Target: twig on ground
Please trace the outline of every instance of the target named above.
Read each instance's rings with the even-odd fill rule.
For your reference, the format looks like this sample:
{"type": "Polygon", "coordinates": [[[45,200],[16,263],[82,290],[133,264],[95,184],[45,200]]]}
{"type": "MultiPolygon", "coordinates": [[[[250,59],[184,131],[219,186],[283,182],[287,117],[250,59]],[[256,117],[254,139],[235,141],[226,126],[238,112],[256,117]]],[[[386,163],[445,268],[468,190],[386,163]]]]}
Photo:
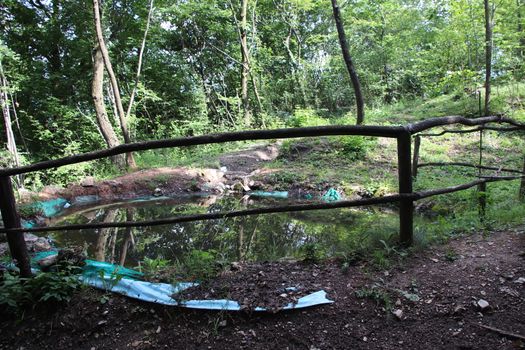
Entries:
{"type": "Polygon", "coordinates": [[[505,336],[512,338],[519,339],[525,341],[525,336],[496,328],[491,326],[475,323],[473,323],[473,324],[485,329],[486,329],[499,334],[505,336]]]}

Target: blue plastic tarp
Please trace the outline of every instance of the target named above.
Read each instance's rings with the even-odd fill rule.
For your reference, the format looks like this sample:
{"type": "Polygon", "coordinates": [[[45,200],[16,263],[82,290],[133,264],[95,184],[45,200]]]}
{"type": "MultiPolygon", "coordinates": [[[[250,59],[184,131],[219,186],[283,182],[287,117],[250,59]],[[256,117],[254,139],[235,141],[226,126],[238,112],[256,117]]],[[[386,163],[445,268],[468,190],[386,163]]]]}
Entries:
{"type": "MultiPolygon", "coordinates": [[[[193,283],[178,283],[174,285],[163,283],[155,283],[124,278],[119,279],[114,276],[104,276],[104,278],[95,275],[87,276],[83,275],[81,278],[84,283],[96,288],[113,292],[144,301],[167,305],[177,306],[194,309],[238,311],[241,310],[240,304],[236,301],[224,299],[208,300],[196,300],[178,301],[171,296],[198,284],[193,283]]],[[[318,305],[333,303],[333,301],[327,299],[325,290],[321,290],[298,299],[297,303],[290,303],[283,308],[284,310],[297,309],[318,305]]],[[[265,308],[257,307],[254,311],[267,311],[265,308]]]]}
{"type": "Polygon", "coordinates": [[[269,192],[265,191],[254,191],[249,193],[250,196],[261,197],[267,197],[284,199],[288,198],[288,194],[289,195],[288,191],[271,191],[269,192]]]}
{"type": "MultiPolygon", "coordinates": [[[[87,259],[83,268],[82,275],[79,277],[83,283],[98,289],[109,291],[144,301],[167,305],[177,306],[194,309],[239,311],[241,308],[240,304],[236,301],[224,299],[210,300],[190,300],[178,301],[172,297],[182,291],[199,284],[191,282],[181,282],[176,284],[158,283],[150,282],[139,280],[143,275],[141,272],[113,264],[87,259]]],[[[321,290],[298,299],[296,303],[290,303],[283,308],[284,310],[297,309],[318,305],[332,303],[333,301],[327,299],[325,291],[321,290]]],[[[35,269],[38,269],[37,261],[46,257],[58,254],[55,250],[35,254],[32,259],[32,264],[35,269]]],[[[267,311],[265,308],[257,307],[254,311],[267,311]]],[[[295,287],[290,287],[286,290],[295,290],[295,287]]]]}

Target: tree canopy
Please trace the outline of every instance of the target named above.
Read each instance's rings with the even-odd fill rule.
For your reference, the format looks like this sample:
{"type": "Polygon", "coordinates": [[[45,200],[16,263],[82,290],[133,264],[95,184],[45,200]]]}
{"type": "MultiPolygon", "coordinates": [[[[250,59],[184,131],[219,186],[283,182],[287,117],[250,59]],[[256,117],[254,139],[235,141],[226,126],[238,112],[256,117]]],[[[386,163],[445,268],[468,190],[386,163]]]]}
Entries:
{"type": "MultiPolygon", "coordinates": [[[[135,87],[136,94],[128,117],[130,140],[142,140],[200,134],[219,130],[284,126],[297,111],[313,109],[333,113],[348,112],[355,116],[355,95],[341,54],[330,0],[245,0],[241,1],[193,0],[155,1],[148,24],[151,2],[147,0],[107,0],[100,3],[101,25],[125,110],[135,87]],[[141,46],[148,26],[140,78],[136,79],[141,46]]],[[[9,86],[10,108],[16,109],[18,131],[14,133],[19,148],[28,160],[40,160],[108,147],[99,129],[92,93],[94,53],[97,44],[92,1],[32,0],[4,0],[0,6],[0,60],[9,86]]],[[[360,80],[365,103],[369,108],[406,99],[452,94],[471,93],[483,87],[485,68],[485,15],[483,2],[468,0],[346,0],[339,3],[348,44],[360,80]]],[[[493,18],[492,79],[497,82],[515,81],[524,78],[524,0],[502,0],[490,4],[493,18]]],[[[120,132],[119,111],[114,109],[115,94],[106,73],[103,82],[103,96],[109,119],[122,143],[126,141],[120,132]]]]}

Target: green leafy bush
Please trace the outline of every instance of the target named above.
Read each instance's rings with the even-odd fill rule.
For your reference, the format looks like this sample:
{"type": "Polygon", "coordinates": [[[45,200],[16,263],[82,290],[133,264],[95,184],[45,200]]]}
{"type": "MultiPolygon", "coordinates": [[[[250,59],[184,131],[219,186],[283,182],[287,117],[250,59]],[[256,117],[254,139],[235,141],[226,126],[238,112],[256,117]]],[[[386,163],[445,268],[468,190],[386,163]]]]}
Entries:
{"type": "Polygon", "coordinates": [[[68,270],[58,272],[53,272],[41,273],[31,278],[22,278],[17,275],[5,272],[0,285],[0,310],[11,315],[19,315],[25,310],[30,307],[34,308],[40,305],[48,303],[56,303],[69,302],[74,292],[81,287],[81,283],[76,275],[71,274],[68,270]]]}
{"type": "Polygon", "coordinates": [[[343,155],[347,158],[353,159],[355,160],[364,158],[371,145],[370,141],[363,137],[357,136],[340,136],[337,140],[338,149],[339,153],[343,155]]]}
{"type": "Polygon", "coordinates": [[[322,260],[322,259],[325,255],[323,251],[322,252],[322,248],[319,244],[312,242],[308,242],[303,245],[300,250],[301,252],[302,257],[305,262],[312,263],[317,263],[322,260]]]}
{"type": "Polygon", "coordinates": [[[216,256],[215,251],[203,251],[194,249],[185,255],[178,263],[180,271],[184,271],[184,276],[190,280],[201,281],[207,280],[215,276],[219,270],[219,266],[216,262],[216,256]]]}
{"type": "Polygon", "coordinates": [[[312,109],[296,109],[292,117],[287,121],[287,125],[293,127],[302,127],[313,126],[326,125],[330,123],[323,118],[317,115],[316,111],[312,109]]]}

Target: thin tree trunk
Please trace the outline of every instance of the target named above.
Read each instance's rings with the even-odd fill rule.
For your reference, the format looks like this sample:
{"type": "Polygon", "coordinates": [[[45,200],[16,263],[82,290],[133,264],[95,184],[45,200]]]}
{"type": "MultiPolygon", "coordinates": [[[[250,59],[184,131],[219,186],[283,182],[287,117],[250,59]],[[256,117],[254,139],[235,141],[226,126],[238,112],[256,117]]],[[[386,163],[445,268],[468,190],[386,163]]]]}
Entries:
{"type": "Polygon", "coordinates": [[[516,8],[517,14],[517,29],[519,37],[519,45],[517,50],[518,55],[522,60],[522,64],[523,66],[523,61],[525,49],[525,34],[523,30],[523,20],[522,9],[523,5],[522,0],[516,0],[517,10],[516,8]]]}
{"type": "Polygon", "coordinates": [[[244,254],[244,239],[245,241],[244,232],[244,222],[240,225],[239,229],[238,242],[238,261],[243,262],[244,260],[245,255],[244,254]]]}
{"type": "MultiPolygon", "coordinates": [[[[100,49],[106,70],[109,76],[119,117],[124,140],[125,143],[132,143],[127,125],[126,115],[124,111],[117,79],[110,60],[109,53],[104,40],[100,15],[99,0],[93,0],[93,5],[94,19],[97,39],[100,49]]],[[[132,153],[127,153],[126,156],[128,166],[133,169],[137,167],[132,153]]]]}
{"type": "Polygon", "coordinates": [[[302,97],[303,101],[303,106],[307,107],[307,101],[306,90],[303,83],[302,79],[298,76],[297,72],[298,68],[298,64],[296,59],[292,52],[290,47],[290,43],[291,37],[293,33],[293,29],[291,25],[290,26],[289,31],[287,36],[284,41],[284,44],[288,54],[290,61],[292,76],[296,82],[301,92],[302,97]]]}
{"type": "MultiPolygon", "coordinates": [[[[524,177],[522,179],[521,177],[521,182],[520,189],[519,198],[522,202],[523,201],[525,200],[525,177],[524,177]]],[[[523,158],[523,174],[525,174],[525,155],[523,158]]]]}
{"type": "Polygon", "coordinates": [[[248,86],[249,64],[248,58],[247,37],[247,14],[248,0],[241,0],[240,27],[240,39],[242,60],[241,75],[241,98],[243,109],[243,114],[244,124],[247,129],[251,123],[251,114],[249,105],[248,86]]]}
{"type": "MultiPolygon", "coordinates": [[[[261,99],[256,82],[255,76],[254,76],[250,60],[250,56],[251,56],[250,52],[248,52],[248,67],[253,87],[254,92],[258,105],[259,112],[263,111],[262,103],[261,99]]],[[[252,14],[252,45],[255,45],[256,33],[256,25],[257,21],[256,18],[256,14],[257,0],[254,1],[254,2],[252,14]]],[[[262,124],[265,129],[265,122],[263,118],[262,123],[262,124]]]]}
{"type": "Polygon", "coordinates": [[[485,116],[491,115],[490,114],[491,84],[492,56],[492,12],[489,5],[489,0],[484,0],[485,22],[485,87],[485,104],[484,108],[485,116]]]}
{"type": "Polygon", "coordinates": [[[339,6],[336,0],[331,0],[332,4],[333,12],[338,34],[340,45],[345,63],[351,79],[354,90],[356,100],[357,110],[357,120],[356,124],[361,125],[364,121],[364,102],[361,90],[361,85],[350,54],[345,33],[344,28],[341,17],[339,6]]]}
{"type": "Polygon", "coordinates": [[[126,113],[126,120],[129,120],[136,93],[137,88],[139,83],[142,65],[143,59],[143,55],[145,50],[146,40],[150,25],[152,13],[153,12],[154,0],[150,0],[148,15],[146,25],[142,42],[139,54],[137,70],[135,80],[134,86],[131,93],[128,107],[126,113]]]}
{"type": "MultiPolygon", "coordinates": [[[[2,110],[5,128],[6,137],[7,143],[7,148],[9,152],[13,158],[14,164],[16,167],[20,166],[20,159],[16,144],[12,127],[12,123],[10,111],[10,101],[8,93],[8,82],[4,74],[2,63],[0,61],[0,103],[2,110]]],[[[23,185],[20,176],[16,176],[17,187],[22,189],[23,185]]]]}
{"type": "MultiPolygon", "coordinates": [[[[94,51],[93,58],[93,65],[94,69],[93,71],[92,94],[94,104],[99,128],[104,139],[109,148],[118,146],[120,142],[109,120],[107,113],[103,95],[104,64],[100,48],[98,44],[94,51]]],[[[113,163],[120,168],[125,168],[125,158],[121,155],[113,157],[112,158],[113,163]]]]}
{"type": "Polygon", "coordinates": [[[27,153],[29,150],[20,126],[20,125],[16,109],[18,105],[15,97],[12,93],[10,94],[11,98],[11,102],[13,114],[15,119],[15,123],[17,127],[18,132],[20,136],[20,140],[21,140],[25,150],[26,150],[27,153]]]}
{"type": "Polygon", "coordinates": [[[120,129],[121,129],[121,125],[117,110],[113,92],[110,86],[106,85],[105,87],[107,92],[108,99],[111,106],[112,107],[113,119],[120,129]]]}

